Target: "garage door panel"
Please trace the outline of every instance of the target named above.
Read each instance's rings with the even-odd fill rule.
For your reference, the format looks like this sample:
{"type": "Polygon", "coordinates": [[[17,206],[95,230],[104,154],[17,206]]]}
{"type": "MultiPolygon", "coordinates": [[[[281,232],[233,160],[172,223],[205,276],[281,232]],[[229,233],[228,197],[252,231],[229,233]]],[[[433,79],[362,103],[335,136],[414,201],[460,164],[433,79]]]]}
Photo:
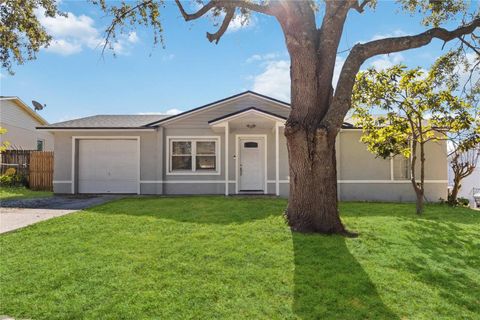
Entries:
{"type": "Polygon", "coordinates": [[[138,186],[138,167],[137,140],[79,140],[78,177],[78,188],[79,193],[136,193],[138,186]]]}

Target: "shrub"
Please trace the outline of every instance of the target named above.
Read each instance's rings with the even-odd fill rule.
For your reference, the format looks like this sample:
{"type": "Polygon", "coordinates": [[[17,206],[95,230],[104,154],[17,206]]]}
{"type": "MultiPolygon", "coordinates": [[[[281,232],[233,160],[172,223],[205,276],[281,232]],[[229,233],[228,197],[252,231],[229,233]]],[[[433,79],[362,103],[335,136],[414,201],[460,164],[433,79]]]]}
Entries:
{"type": "Polygon", "coordinates": [[[25,186],[27,185],[27,181],[26,177],[22,175],[17,173],[15,168],[8,168],[3,175],[0,175],[0,186],[6,186],[10,187],[19,186],[25,186]]]}

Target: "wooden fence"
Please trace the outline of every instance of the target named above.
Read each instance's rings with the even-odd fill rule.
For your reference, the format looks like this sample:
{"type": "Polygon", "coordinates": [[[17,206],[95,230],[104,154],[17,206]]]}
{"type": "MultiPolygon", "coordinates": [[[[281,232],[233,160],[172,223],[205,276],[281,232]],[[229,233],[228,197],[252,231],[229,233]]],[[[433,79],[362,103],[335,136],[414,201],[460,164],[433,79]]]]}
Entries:
{"type": "Polygon", "coordinates": [[[33,151],[30,153],[29,176],[29,185],[30,189],[34,190],[53,191],[53,169],[54,153],[45,151],[33,151]]]}
{"type": "Polygon", "coordinates": [[[14,168],[18,174],[28,177],[29,166],[30,158],[30,150],[6,150],[1,153],[1,159],[0,174],[4,174],[6,170],[10,168],[14,168]]]}
{"type": "Polygon", "coordinates": [[[8,168],[15,168],[17,173],[27,178],[28,184],[30,189],[34,190],[53,191],[53,173],[54,153],[45,151],[17,150],[8,150],[1,153],[1,159],[0,174],[4,174],[8,168]]]}

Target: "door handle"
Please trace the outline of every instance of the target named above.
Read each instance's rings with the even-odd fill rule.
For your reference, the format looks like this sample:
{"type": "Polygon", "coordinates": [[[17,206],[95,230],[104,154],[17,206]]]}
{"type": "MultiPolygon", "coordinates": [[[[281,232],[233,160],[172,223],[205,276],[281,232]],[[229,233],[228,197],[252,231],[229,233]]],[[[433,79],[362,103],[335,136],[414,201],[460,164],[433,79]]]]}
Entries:
{"type": "Polygon", "coordinates": [[[241,163],[240,166],[240,176],[242,176],[242,172],[243,172],[241,163]]]}

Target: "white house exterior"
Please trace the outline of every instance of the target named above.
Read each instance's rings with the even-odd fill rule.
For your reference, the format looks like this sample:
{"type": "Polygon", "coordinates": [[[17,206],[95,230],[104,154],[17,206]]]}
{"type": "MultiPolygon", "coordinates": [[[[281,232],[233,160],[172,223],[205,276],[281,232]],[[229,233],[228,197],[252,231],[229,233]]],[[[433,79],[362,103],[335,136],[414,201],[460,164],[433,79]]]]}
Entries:
{"type": "Polygon", "coordinates": [[[8,141],[10,145],[8,149],[30,150],[49,151],[53,151],[54,142],[53,141],[53,134],[47,131],[40,131],[35,128],[38,126],[45,126],[49,123],[17,97],[0,97],[0,127],[7,129],[7,133],[0,135],[0,142],[8,141]]]}

